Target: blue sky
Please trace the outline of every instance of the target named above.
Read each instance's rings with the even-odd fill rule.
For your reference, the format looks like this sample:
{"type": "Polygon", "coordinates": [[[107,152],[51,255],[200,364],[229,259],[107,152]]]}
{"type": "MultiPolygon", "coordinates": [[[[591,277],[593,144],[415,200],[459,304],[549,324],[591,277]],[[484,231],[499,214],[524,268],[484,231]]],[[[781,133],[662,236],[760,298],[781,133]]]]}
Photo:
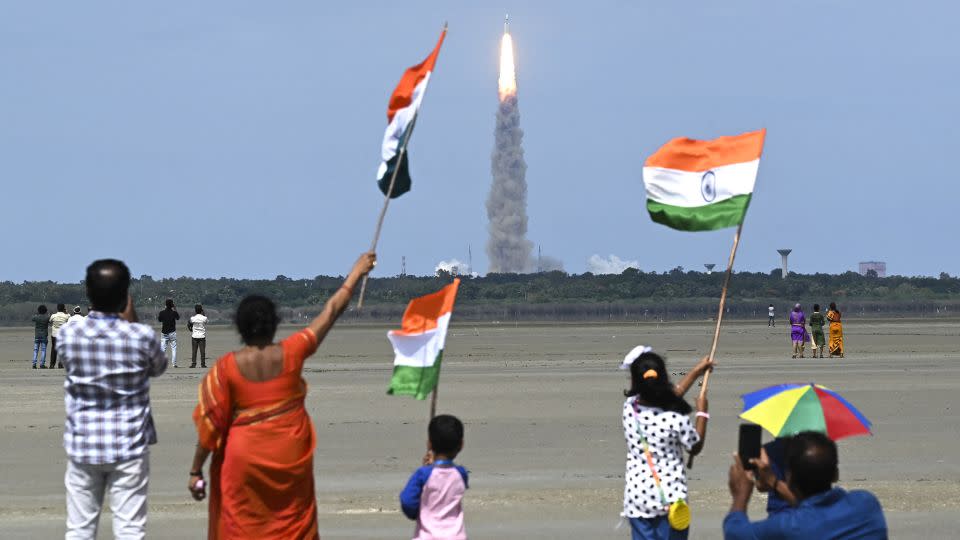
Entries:
{"type": "Polygon", "coordinates": [[[769,135],[737,262],[738,269],[767,271],[780,265],[776,248],[793,247],[792,270],[838,272],[854,269],[860,260],[886,260],[890,274],[960,274],[960,254],[948,247],[960,190],[956,170],[960,41],[954,25],[960,8],[949,2],[733,1],[726,2],[164,2],[8,2],[0,19],[0,172],[2,187],[0,280],[78,280],[92,259],[111,255],[126,260],[134,273],[161,276],[303,277],[343,273],[370,241],[381,198],[374,183],[387,99],[403,70],[428,54],[445,19],[451,26],[410,148],[413,191],[392,203],[380,245],[378,275],[398,274],[403,254],[411,273],[430,273],[438,261],[473,254],[475,269],[485,272],[486,212],[496,94],[498,44],[504,13],[509,13],[516,47],[529,188],[530,238],[572,272],[583,272],[593,254],[639,261],[642,270],[693,268],[726,260],[733,232],[681,233],[653,224],[646,215],[640,170],[645,157],[673,136],[708,138],[766,127],[769,135]]]}

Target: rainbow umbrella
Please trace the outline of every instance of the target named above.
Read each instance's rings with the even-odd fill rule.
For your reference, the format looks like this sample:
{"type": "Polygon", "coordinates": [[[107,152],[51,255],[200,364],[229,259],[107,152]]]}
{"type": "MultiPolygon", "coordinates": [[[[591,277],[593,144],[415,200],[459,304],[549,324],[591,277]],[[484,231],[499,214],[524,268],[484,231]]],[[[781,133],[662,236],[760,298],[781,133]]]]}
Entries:
{"type": "Polygon", "coordinates": [[[871,434],[871,422],[851,404],[837,393],[823,386],[810,383],[808,384],[785,384],[772,386],[758,391],[743,395],[744,409],[740,418],[760,425],[776,437],[788,436],[804,431],[815,431],[825,433],[831,440],[838,440],[850,436],[871,434]]]}

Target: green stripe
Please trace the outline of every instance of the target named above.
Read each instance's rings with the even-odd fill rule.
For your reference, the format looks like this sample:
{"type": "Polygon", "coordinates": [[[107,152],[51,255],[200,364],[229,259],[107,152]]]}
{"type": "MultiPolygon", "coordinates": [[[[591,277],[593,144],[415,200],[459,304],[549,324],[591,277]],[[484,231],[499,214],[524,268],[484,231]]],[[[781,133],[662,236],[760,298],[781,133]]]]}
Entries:
{"type": "Polygon", "coordinates": [[[659,203],[648,198],[647,207],[653,221],[678,230],[691,231],[699,231],[714,230],[736,226],[741,223],[751,200],[751,194],[735,196],[720,202],[698,207],[681,207],[659,203]]]}
{"type": "Polygon", "coordinates": [[[425,368],[421,368],[409,366],[395,366],[389,388],[387,393],[393,395],[410,395],[419,400],[424,400],[434,389],[438,382],[443,352],[440,351],[433,366],[425,368]]]}
{"type": "Polygon", "coordinates": [[[793,409],[777,436],[781,437],[793,435],[803,431],[814,431],[826,433],[826,425],[821,403],[819,397],[815,391],[810,387],[806,393],[799,399],[793,409]]]}

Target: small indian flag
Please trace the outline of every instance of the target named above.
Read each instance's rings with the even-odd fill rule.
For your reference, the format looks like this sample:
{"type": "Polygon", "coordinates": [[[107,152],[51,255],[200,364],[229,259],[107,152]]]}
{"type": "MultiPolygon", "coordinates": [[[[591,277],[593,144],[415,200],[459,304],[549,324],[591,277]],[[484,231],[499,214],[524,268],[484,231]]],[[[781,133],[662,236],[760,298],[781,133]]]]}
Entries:
{"type": "Polygon", "coordinates": [[[382,161],[377,172],[378,186],[381,191],[392,198],[396,198],[410,190],[412,181],[409,175],[408,158],[400,151],[405,148],[413,129],[417,113],[419,109],[446,33],[444,28],[434,49],[423,62],[406,70],[390,98],[387,114],[388,124],[382,143],[382,161]],[[390,186],[395,170],[396,175],[392,191],[390,186]]]}
{"type": "Polygon", "coordinates": [[[654,221],[679,230],[692,231],[714,230],[740,225],[751,200],[765,137],[765,128],[757,131],[705,141],[683,138],[672,139],[648,158],[643,166],[643,178],[646,186],[647,208],[654,221]]]}
{"type": "Polygon", "coordinates": [[[387,332],[395,353],[394,369],[388,394],[411,395],[421,400],[425,399],[435,387],[438,381],[447,330],[449,325],[460,280],[456,278],[452,283],[435,293],[413,299],[409,304],[403,316],[401,329],[387,332]]]}

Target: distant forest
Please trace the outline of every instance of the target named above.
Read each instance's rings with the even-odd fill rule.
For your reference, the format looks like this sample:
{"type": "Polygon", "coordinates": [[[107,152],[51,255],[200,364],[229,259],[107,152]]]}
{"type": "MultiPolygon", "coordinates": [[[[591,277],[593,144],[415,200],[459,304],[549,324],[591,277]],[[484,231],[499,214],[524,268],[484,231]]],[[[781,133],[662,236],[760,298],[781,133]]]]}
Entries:
{"type": "MultiPolygon", "coordinates": [[[[724,273],[708,274],[679,268],[660,273],[628,269],[619,275],[567,274],[559,271],[531,274],[492,274],[482,277],[463,276],[456,311],[458,321],[496,322],[533,321],[611,321],[704,320],[714,317],[724,273]]],[[[741,318],[766,318],[766,306],[773,303],[782,319],[793,304],[799,301],[808,312],[814,302],[824,306],[834,300],[848,316],[894,317],[946,317],[960,314],[960,278],[942,273],[939,278],[894,276],[882,278],[849,272],[840,275],[791,273],[783,280],[778,269],[768,273],[737,272],[733,275],[726,317],[741,318]]],[[[286,322],[300,322],[315,314],[326,299],[341,286],[342,277],[318,276],[312,279],[292,279],[281,275],[271,280],[174,278],[157,279],[144,275],[134,280],[131,289],[142,318],[152,320],[166,298],[174,298],[181,313],[191,313],[194,303],[201,303],[215,322],[228,322],[233,308],[243,296],[254,293],[266,294],[279,304],[286,322]]],[[[26,326],[39,303],[52,308],[58,303],[86,306],[83,283],[63,284],[52,282],[0,282],[0,326],[26,326]]],[[[397,321],[409,299],[435,291],[453,278],[443,271],[437,276],[402,276],[370,279],[363,312],[353,314],[352,320],[397,321]]]]}

